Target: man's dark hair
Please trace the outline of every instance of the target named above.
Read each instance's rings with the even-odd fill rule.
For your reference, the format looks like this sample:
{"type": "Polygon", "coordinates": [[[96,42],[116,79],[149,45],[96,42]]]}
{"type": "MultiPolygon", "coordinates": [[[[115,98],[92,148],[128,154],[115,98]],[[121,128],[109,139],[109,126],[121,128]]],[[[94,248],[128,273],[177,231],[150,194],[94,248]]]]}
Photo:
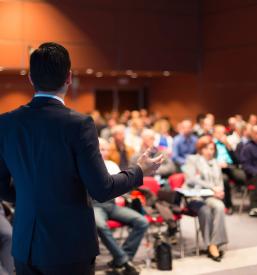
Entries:
{"type": "Polygon", "coordinates": [[[69,73],[71,67],[71,63],[68,51],[62,46],[56,43],[48,42],[41,45],[31,54],[30,59],[30,74],[34,87],[36,91],[55,91],[61,88],[64,84],[66,80],[69,73]]]}

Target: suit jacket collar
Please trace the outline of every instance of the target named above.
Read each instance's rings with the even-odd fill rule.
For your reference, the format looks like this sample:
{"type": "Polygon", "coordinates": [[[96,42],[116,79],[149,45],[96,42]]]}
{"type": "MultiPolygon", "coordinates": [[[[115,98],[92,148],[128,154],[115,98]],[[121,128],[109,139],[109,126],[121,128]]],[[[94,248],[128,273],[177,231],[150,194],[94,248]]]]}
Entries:
{"type": "Polygon", "coordinates": [[[27,104],[31,107],[33,107],[37,108],[45,106],[52,105],[63,107],[65,108],[65,105],[64,105],[58,100],[54,98],[44,97],[33,97],[31,101],[27,104]]]}

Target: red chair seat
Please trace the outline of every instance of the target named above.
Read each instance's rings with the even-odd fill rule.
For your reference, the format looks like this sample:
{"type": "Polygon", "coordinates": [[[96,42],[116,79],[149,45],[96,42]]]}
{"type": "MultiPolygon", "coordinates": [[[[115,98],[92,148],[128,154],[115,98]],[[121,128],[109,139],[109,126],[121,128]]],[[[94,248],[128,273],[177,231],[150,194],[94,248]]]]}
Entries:
{"type": "Polygon", "coordinates": [[[155,216],[145,215],[145,217],[149,223],[163,223],[164,221],[164,220],[161,216],[153,217],[155,216]]]}
{"type": "Polygon", "coordinates": [[[108,219],[107,224],[110,229],[114,229],[122,227],[124,225],[122,223],[115,220],[109,220],[108,219]]]}
{"type": "Polygon", "coordinates": [[[248,185],[247,188],[248,191],[252,191],[256,189],[255,185],[248,185]]]}
{"type": "Polygon", "coordinates": [[[177,221],[181,220],[182,219],[182,215],[180,214],[174,214],[173,217],[174,215],[174,220],[177,221]]]}

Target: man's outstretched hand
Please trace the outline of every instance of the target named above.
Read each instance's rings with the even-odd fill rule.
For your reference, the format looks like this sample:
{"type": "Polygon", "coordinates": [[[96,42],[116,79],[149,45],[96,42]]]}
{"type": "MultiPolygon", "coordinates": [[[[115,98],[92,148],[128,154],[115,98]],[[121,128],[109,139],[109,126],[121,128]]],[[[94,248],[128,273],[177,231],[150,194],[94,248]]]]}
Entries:
{"type": "Polygon", "coordinates": [[[159,156],[152,158],[150,156],[153,149],[154,148],[148,148],[139,158],[137,162],[138,166],[139,165],[143,172],[144,176],[152,176],[154,175],[156,171],[160,166],[163,161],[163,156],[161,153],[159,156]]]}

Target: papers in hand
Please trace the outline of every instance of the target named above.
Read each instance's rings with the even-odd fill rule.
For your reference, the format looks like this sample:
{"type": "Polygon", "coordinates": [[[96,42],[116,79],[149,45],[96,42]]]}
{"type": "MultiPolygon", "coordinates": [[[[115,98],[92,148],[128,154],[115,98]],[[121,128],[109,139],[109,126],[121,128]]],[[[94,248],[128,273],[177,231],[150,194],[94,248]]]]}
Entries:
{"type": "Polygon", "coordinates": [[[177,188],[174,190],[186,197],[204,197],[213,196],[214,194],[214,192],[210,189],[197,189],[181,188],[177,188]]]}

